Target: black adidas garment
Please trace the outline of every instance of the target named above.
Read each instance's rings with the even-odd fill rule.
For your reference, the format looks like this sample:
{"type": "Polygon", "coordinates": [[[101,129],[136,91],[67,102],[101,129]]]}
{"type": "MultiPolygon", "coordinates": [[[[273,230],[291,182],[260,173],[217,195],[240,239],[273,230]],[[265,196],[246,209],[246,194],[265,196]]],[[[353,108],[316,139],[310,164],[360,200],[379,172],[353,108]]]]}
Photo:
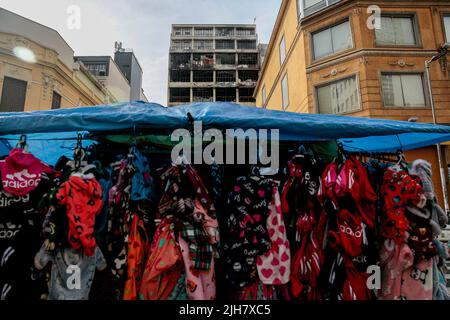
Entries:
{"type": "Polygon", "coordinates": [[[6,194],[3,190],[0,190],[0,300],[25,300],[34,299],[40,294],[36,280],[36,273],[33,266],[34,255],[38,252],[41,245],[40,234],[42,218],[36,208],[39,202],[45,193],[50,190],[50,178],[43,172],[41,182],[37,188],[25,196],[17,197],[6,194]]]}

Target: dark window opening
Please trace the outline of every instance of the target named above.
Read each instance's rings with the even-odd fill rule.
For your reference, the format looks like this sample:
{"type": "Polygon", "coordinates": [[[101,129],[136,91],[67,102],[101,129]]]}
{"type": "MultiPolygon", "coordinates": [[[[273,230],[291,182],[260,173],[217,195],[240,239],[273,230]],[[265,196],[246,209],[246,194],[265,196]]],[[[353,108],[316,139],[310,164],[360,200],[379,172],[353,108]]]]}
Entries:
{"type": "Polygon", "coordinates": [[[245,53],[243,54],[239,54],[238,57],[238,64],[241,65],[258,65],[258,54],[249,53],[245,53]]]}
{"type": "Polygon", "coordinates": [[[193,88],[193,101],[196,102],[212,102],[213,100],[213,88],[193,88]]]}
{"type": "Polygon", "coordinates": [[[234,71],[230,71],[226,70],[228,71],[216,71],[216,82],[236,82],[236,72],[234,71]]]}
{"type": "Polygon", "coordinates": [[[237,101],[236,96],[236,88],[217,88],[216,91],[216,101],[225,102],[235,102],[237,101]]]}
{"type": "Polygon", "coordinates": [[[221,54],[216,54],[216,61],[218,65],[235,65],[236,61],[236,59],[235,54],[231,54],[223,53],[221,54]]]}
{"type": "Polygon", "coordinates": [[[255,29],[253,28],[237,28],[236,31],[236,35],[240,37],[244,37],[253,36],[255,35],[255,29]]]}
{"type": "Polygon", "coordinates": [[[51,108],[54,109],[60,109],[61,107],[61,95],[54,91],[53,90],[52,103],[51,108]]]}
{"type": "Polygon", "coordinates": [[[231,50],[235,49],[235,41],[233,40],[216,40],[216,50],[231,50]]]}
{"type": "Polygon", "coordinates": [[[171,88],[170,91],[170,102],[177,103],[191,102],[190,101],[190,88],[171,88]]]}
{"type": "Polygon", "coordinates": [[[171,70],[170,73],[170,81],[173,82],[190,82],[190,71],[188,70],[171,70]]]}
{"type": "Polygon", "coordinates": [[[172,68],[176,68],[181,69],[188,68],[190,65],[191,55],[189,54],[181,53],[179,54],[171,54],[170,59],[170,67],[172,68]]]}
{"type": "Polygon", "coordinates": [[[240,70],[238,76],[239,74],[239,82],[246,83],[253,83],[257,81],[259,76],[259,72],[256,70],[240,70]]]}
{"type": "Polygon", "coordinates": [[[212,68],[214,65],[214,58],[213,54],[194,54],[193,57],[193,66],[197,68],[212,68]]]}
{"type": "Polygon", "coordinates": [[[216,36],[221,37],[229,37],[234,36],[234,28],[230,27],[220,27],[216,28],[216,36]]]}
{"type": "Polygon", "coordinates": [[[256,49],[256,41],[254,40],[238,40],[237,43],[237,49],[244,49],[248,50],[252,49],[256,49]]]}
{"type": "Polygon", "coordinates": [[[239,101],[241,102],[254,103],[257,101],[253,98],[254,88],[239,88],[239,101]]]}
{"type": "Polygon", "coordinates": [[[26,94],[27,83],[28,82],[4,76],[3,86],[2,93],[0,104],[0,112],[17,112],[24,111],[25,102],[26,94]]]}
{"type": "Polygon", "coordinates": [[[194,71],[193,74],[193,81],[196,82],[214,82],[214,72],[212,71],[194,71]]]}

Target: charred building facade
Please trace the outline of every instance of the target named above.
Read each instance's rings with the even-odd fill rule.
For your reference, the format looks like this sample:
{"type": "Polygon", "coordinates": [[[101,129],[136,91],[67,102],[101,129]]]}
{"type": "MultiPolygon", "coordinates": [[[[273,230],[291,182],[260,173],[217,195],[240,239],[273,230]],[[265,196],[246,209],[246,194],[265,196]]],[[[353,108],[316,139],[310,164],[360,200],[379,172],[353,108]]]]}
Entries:
{"type": "Polygon", "coordinates": [[[253,94],[259,76],[260,60],[256,30],[256,25],[172,25],[169,64],[168,91],[168,105],[171,106],[195,102],[213,102],[217,101],[232,102],[243,104],[254,105],[255,101],[253,94]]]}

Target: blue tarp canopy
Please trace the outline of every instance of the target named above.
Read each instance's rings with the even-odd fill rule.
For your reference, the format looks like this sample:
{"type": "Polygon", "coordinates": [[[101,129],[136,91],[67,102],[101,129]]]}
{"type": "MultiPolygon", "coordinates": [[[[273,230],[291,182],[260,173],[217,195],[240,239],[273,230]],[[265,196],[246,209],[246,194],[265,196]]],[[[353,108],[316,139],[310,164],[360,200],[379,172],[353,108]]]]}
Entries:
{"type": "Polygon", "coordinates": [[[41,133],[41,138],[52,140],[56,138],[65,139],[76,138],[76,132],[87,131],[91,133],[149,129],[164,132],[180,128],[190,128],[189,113],[194,121],[202,121],[203,128],[232,129],[242,128],[267,129],[280,129],[280,140],[299,141],[315,141],[340,140],[348,151],[391,152],[402,150],[409,150],[450,140],[450,127],[446,126],[400,121],[361,118],[344,116],[294,113],[242,106],[231,103],[201,103],[168,108],[157,104],[137,101],[128,103],[69,109],[27,112],[0,113],[0,135],[41,133]],[[62,132],[66,134],[51,134],[62,132]]]}

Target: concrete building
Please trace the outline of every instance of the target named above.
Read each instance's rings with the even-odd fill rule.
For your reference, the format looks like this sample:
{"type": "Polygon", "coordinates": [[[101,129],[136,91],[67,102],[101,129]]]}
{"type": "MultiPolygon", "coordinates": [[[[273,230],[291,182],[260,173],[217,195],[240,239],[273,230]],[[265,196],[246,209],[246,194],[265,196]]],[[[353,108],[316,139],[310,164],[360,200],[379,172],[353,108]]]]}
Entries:
{"type": "Polygon", "coordinates": [[[204,102],[223,101],[254,105],[253,93],[259,74],[260,64],[256,26],[252,25],[173,25],[172,27],[169,63],[168,106],[193,102],[204,102]]]}
{"type": "MultiPolygon", "coordinates": [[[[291,112],[333,114],[402,120],[414,119],[423,122],[433,122],[430,101],[425,79],[425,61],[432,57],[440,45],[450,40],[450,2],[442,0],[419,1],[387,0],[374,1],[362,0],[283,0],[281,5],[255,92],[256,104],[265,108],[286,110],[291,112]],[[373,22],[379,12],[380,27],[374,28],[373,22]],[[375,13],[369,7],[375,4],[380,8],[375,13]]],[[[437,111],[437,123],[450,124],[450,88],[449,67],[446,59],[433,64],[431,68],[432,89],[437,111]]],[[[408,159],[425,158],[433,164],[435,188],[441,190],[437,154],[435,146],[406,153],[408,159]]],[[[445,149],[446,158],[450,160],[450,153],[445,149]]],[[[437,192],[438,197],[442,201],[442,192],[437,192]]]]}
{"type": "Polygon", "coordinates": [[[87,68],[74,61],[74,51],[56,31],[0,7],[0,111],[19,111],[42,110],[54,108],[68,108],[89,105],[96,105],[114,102],[120,100],[91,74],[87,68]]]}
{"type": "Polygon", "coordinates": [[[117,43],[116,50],[114,56],[114,60],[117,65],[130,84],[131,91],[130,94],[130,100],[141,100],[148,101],[146,97],[142,88],[143,78],[143,72],[142,68],[132,50],[128,49],[123,49],[121,43],[117,43]]]}

